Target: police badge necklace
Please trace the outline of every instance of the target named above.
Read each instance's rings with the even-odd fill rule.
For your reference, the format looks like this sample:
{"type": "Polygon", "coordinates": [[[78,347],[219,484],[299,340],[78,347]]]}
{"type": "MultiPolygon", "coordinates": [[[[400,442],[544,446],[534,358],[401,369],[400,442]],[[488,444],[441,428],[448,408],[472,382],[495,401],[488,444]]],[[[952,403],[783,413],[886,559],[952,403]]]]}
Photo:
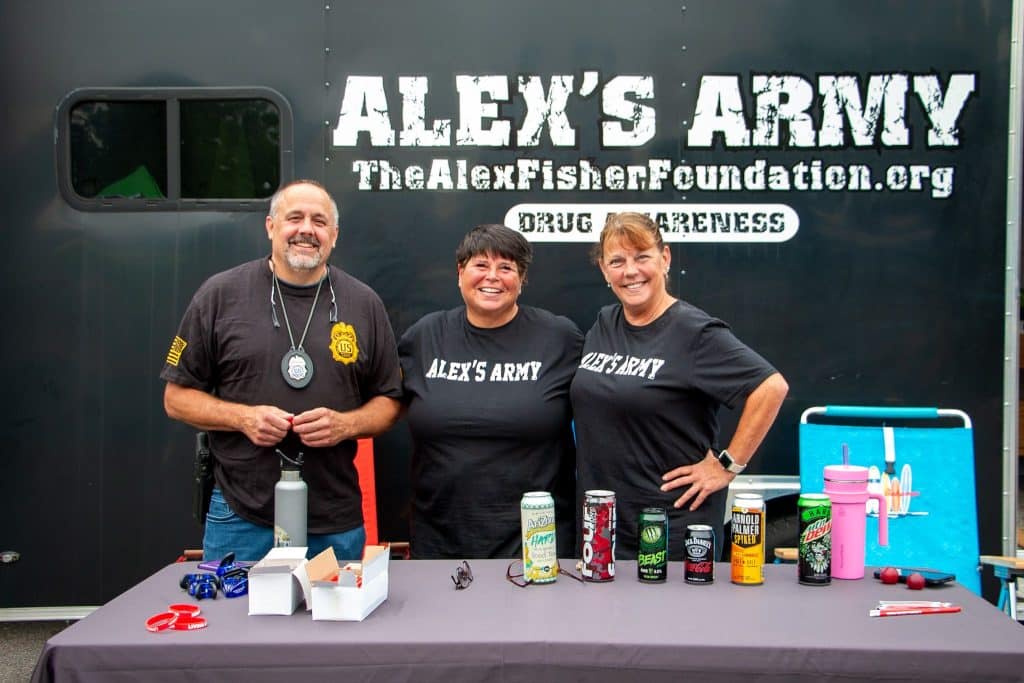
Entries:
{"type": "MultiPolygon", "coordinates": [[[[276,304],[274,298],[274,284],[276,287],[278,296],[281,300],[282,309],[291,347],[284,355],[281,362],[281,372],[287,384],[296,389],[301,389],[307,386],[310,382],[314,373],[313,361],[303,348],[303,344],[316,309],[318,299],[324,280],[329,279],[329,267],[323,278],[319,281],[310,312],[301,337],[297,346],[294,339],[286,309],[282,291],[275,271],[273,275],[274,282],[271,291],[272,316],[274,327],[280,327],[276,314],[276,304]]],[[[332,297],[333,299],[333,289],[331,285],[332,297]]]]}

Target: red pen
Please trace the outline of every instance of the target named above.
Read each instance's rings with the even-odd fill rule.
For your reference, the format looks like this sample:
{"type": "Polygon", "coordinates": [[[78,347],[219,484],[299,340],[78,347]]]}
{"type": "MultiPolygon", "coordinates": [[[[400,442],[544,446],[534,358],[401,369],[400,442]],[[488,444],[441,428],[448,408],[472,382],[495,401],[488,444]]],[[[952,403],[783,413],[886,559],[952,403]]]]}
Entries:
{"type": "Polygon", "coordinates": [[[910,615],[953,613],[957,613],[961,611],[961,606],[946,606],[944,607],[926,607],[910,609],[895,608],[881,609],[873,609],[869,611],[869,616],[874,617],[880,617],[910,615]]]}

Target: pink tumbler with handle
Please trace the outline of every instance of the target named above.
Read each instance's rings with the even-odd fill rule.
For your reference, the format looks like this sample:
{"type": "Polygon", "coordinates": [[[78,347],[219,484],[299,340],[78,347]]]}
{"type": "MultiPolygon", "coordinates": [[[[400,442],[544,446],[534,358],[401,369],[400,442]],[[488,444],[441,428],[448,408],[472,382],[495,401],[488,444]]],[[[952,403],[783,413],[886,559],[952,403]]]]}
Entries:
{"type": "Polygon", "coordinates": [[[832,502],[832,551],[831,576],[840,579],[861,579],[865,574],[866,518],[866,503],[869,498],[877,499],[879,504],[879,545],[888,546],[887,507],[885,495],[868,491],[868,468],[854,465],[843,464],[824,467],[825,492],[832,502]]]}

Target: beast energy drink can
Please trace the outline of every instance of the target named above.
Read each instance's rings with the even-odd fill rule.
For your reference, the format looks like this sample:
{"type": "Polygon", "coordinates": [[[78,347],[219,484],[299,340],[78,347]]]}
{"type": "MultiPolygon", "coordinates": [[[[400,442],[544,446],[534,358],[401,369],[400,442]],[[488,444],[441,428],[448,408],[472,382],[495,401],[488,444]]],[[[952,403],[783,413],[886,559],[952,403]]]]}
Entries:
{"type": "Polygon", "coordinates": [[[606,490],[589,490],[584,493],[582,533],[582,576],[589,581],[609,581],[614,579],[615,571],[615,546],[616,508],[614,492],[606,490]]]}
{"type": "Polygon", "coordinates": [[[695,584],[709,584],[714,582],[714,570],[715,548],[714,530],[710,525],[700,524],[692,524],[687,526],[684,538],[684,550],[685,554],[684,571],[684,579],[686,583],[695,584]]]}
{"type": "Polygon", "coordinates": [[[668,531],[667,516],[664,508],[656,507],[649,507],[642,510],[638,524],[638,579],[642,582],[657,583],[667,581],[667,549],[668,531]]]}
{"type": "Polygon", "coordinates": [[[558,570],[554,500],[549,492],[526,492],[521,499],[521,519],[523,566],[524,578],[531,583],[549,583],[556,581],[558,570]]]}
{"type": "Polygon", "coordinates": [[[763,497],[759,494],[740,493],[735,496],[732,508],[731,523],[731,581],[736,584],[745,585],[758,585],[764,583],[764,539],[765,525],[763,497]]]}
{"type": "Polygon", "coordinates": [[[798,549],[798,583],[809,585],[827,585],[831,583],[831,502],[827,494],[819,493],[802,493],[798,499],[799,542],[798,549]]]}

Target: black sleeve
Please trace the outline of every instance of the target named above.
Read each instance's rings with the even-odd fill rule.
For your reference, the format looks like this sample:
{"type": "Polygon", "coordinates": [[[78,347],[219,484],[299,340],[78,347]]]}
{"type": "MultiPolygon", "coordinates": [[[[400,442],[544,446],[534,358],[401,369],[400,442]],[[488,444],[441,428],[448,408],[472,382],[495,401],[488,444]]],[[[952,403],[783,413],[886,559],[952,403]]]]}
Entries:
{"type": "Polygon", "coordinates": [[[368,314],[371,321],[372,337],[371,363],[367,376],[361,381],[364,398],[368,400],[376,396],[384,396],[400,400],[402,394],[401,375],[395,338],[393,330],[382,302],[376,294],[372,294],[368,314]]]}
{"type": "Polygon", "coordinates": [[[160,377],[166,381],[186,387],[210,392],[216,384],[214,357],[211,342],[212,317],[205,289],[201,288],[192,299],[183,317],[176,335],[172,340],[160,377]]]}
{"type": "Polygon", "coordinates": [[[775,368],[759,355],[740,341],[725,323],[712,319],[697,337],[694,353],[694,370],[696,382],[701,389],[732,409],[768,377],[776,372],[775,368]]]}

